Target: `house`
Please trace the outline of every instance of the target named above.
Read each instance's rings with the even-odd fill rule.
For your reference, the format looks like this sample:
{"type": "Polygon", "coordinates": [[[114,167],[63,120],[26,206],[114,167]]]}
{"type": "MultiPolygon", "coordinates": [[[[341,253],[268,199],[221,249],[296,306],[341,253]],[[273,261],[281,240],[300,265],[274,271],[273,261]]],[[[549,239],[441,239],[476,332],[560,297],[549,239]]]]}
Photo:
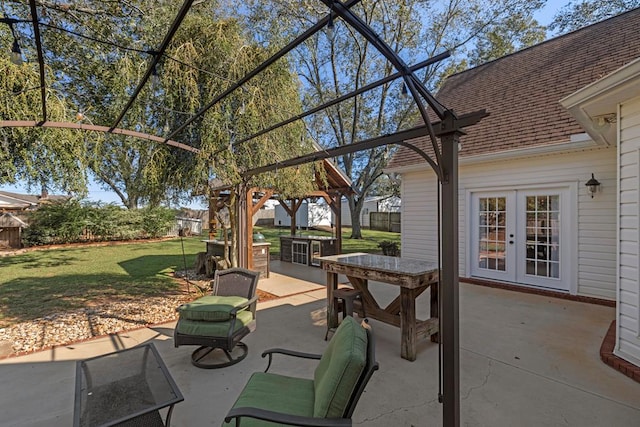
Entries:
{"type": "Polygon", "coordinates": [[[35,210],[42,204],[67,200],[70,196],[50,195],[44,190],[39,196],[22,194],[4,191],[0,191],[0,249],[5,248],[19,248],[22,246],[21,237],[23,229],[28,226],[28,212],[35,210]]]}
{"type": "Polygon", "coordinates": [[[0,191],[0,212],[22,212],[37,209],[38,206],[45,203],[59,202],[68,200],[70,196],[60,195],[49,195],[47,191],[44,189],[40,195],[33,195],[23,194],[5,191],[0,191]]]}
{"type": "MultiPolygon", "coordinates": [[[[298,227],[305,229],[321,226],[331,227],[332,223],[332,215],[330,207],[325,203],[323,199],[319,199],[315,202],[304,199],[296,213],[296,223],[298,227]]],[[[291,223],[291,218],[285,209],[279,204],[275,205],[274,224],[277,227],[290,227],[291,223]]]]}
{"type": "MultiPolygon", "coordinates": [[[[640,56],[640,8],[448,77],[437,97],[442,104],[460,114],[485,109],[491,114],[477,124],[466,129],[459,146],[459,274],[464,280],[489,281],[551,291],[561,295],[616,302],[618,308],[615,355],[640,366],[639,232],[640,226],[640,68],[637,60],[640,56]]],[[[402,146],[390,162],[387,172],[402,174],[402,252],[405,257],[437,260],[437,240],[437,183],[435,175],[422,159],[402,146]]],[[[427,140],[412,141],[425,150],[427,140]]]]}
{"type": "Polygon", "coordinates": [[[3,191],[0,191],[0,212],[18,212],[32,210],[38,206],[38,201],[37,196],[26,195],[3,191]]]}
{"type": "MultiPolygon", "coordinates": [[[[360,218],[362,227],[370,227],[370,212],[400,212],[401,199],[393,196],[372,196],[365,199],[363,207],[361,211],[360,218]]],[[[351,216],[348,201],[345,199],[342,200],[342,225],[349,227],[351,226],[351,216]]]]}

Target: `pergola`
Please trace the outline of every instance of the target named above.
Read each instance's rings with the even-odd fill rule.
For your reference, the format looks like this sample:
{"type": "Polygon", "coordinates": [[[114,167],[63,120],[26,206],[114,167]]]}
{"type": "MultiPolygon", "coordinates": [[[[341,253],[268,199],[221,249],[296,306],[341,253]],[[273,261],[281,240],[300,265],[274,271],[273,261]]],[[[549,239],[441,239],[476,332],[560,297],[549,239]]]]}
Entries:
{"type": "Polygon", "coordinates": [[[252,268],[253,264],[253,217],[264,204],[270,199],[277,199],[280,204],[291,218],[290,230],[293,236],[296,231],[296,213],[306,198],[315,197],[323,198],[334,214],[336,219],[335,226],[337,230],[336,238],[337,252],[341,253],[342,242],[341,223],[341,196],[354,192],[348,179],[335,164],[327,159],[323,159],[324,179],[319,179],[319,176],[314,177],[318,189],[301,197],[285,199],[279,196],[277,188],[264,188],[245,186],[241,186],[234,188],[220,182],[212,184],[210,189],[209,214],[209,238],[214,239],[218,227],[216,213],[224,206],[228,205],[229,192],[234,191],[241,196],[238,204],[236,213],[240,223],[235,237],[238,249],[238,264],[246,268],[252,268]]]}
{"type": "MultiPolygon", "coordinates": [[[[37,54],[40,74],[41,110],[40,116],[28,121],[0,121],[0,127],[69,128],[127,135],[167,144],[194,152],[199,150],[175,139],[181,132],[215,105],[319,31],[338,18],[367,40],[396,70],[395,74],[373,83],[235,142],[241,144],[293,122],[366,92],[400,77],[421,114],[423,125],[391,135],[385,135],[353,144],[311,153],[284,161],[245,171],[243,177],[248,178],[254,175],[286,167],[290,167],[391,144],[405,145],[419,153],[434,171],[440,184],[441,205],[440,212],[440,225],[441,241],[439,247],[441,271],[439,288],[440,302],[440,339],[442,347],[442,393],[440,399],[443,404],[443,425],[458,426],[460,422],[459,368],[458,235],[458,142],[464,127],[471,126],[487,115],[483,110],[459,117],[436,100],[416,74],[417,70],[446,57],[446,53],[411,66],[405,63],[395,51],[362,19],[351,8],[360,0],[318,0],[327,7],[327,15],[321,19],[261,64],[226,89],[166,136],[144,134],[133,129],[121,129],[119,125],[154,72],[155,68],[195,0],[185,0],[159,46],[149,53],[152,58],[131,97],[114,122],[103,126],[49,121],[47,111],[45,68],[37,0],[29,0],[29,18],[25,19],[1,18],[0,22],[11,26],[18,23],[30,23],[37,54]],[[428,135],[431,145],[428,153],[410,143],[411,139],[428,135]],[[431,109],[436,120],[433,124],[427,108],[431,109]]],[[[250,197],[245,194],[246,212],[252,212],[256,205],[249,206],[250,197]]],[[[245,258],[240,264],[246,265],[249,260],[245,258]]],[[[265,200],[266,194],[258,200],[265,200]]]]}

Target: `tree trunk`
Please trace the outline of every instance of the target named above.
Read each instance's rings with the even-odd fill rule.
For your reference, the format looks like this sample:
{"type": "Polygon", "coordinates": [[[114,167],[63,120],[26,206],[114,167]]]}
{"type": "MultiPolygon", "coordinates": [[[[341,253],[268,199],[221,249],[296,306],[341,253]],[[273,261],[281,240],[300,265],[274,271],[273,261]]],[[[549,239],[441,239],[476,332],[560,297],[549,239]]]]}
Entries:
{"type": "Polygon", "coordinates": [[[352,229],[351,239],[362,239],[361,225],[360,218],[360,213],[362,209],[362,203],[359,203],[365,199],[361,198],[357,201],[355,196],[350,194],[347,198],[349,206],[351,219],[352,229]]]}

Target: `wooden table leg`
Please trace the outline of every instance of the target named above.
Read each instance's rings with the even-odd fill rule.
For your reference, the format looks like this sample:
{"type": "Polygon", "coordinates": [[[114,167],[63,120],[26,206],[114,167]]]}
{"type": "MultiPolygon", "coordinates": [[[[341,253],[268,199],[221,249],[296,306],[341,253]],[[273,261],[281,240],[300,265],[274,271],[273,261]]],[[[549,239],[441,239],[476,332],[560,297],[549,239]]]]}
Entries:
{"type": "Polygon", "coordinates": [[[337,289],[338,285],[338,274],[331,272],[327,272],[327,283],[326,287],[327,291],[327,329],[338,327],[338,315],[337,308],[335,305],[335,301],[333,297],[333,292],[337,289]]]}
{"type": "Polygon", "coordinates": [[[401,338],[401,357],[412,362],[416,359],[416,343],[417,339],[415,301],[415,296],[412,288],[411,289],[400,287],[401,302],[400,316],[401,338]]]}

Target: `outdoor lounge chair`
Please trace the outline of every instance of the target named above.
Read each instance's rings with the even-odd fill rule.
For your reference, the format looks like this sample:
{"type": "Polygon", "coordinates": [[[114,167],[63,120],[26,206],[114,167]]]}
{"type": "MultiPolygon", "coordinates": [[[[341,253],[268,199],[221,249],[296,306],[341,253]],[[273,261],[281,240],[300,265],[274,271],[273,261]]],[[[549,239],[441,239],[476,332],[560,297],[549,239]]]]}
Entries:
{"type": "Polygon", "coordinates": [[[367,383],[379,365],[375,360],[375,345],[373,335],[365,319],[362,326],[352,317],[348,317],[342,321],[322,355],[303,353],[289,350],[273,349],[265,351],[262,355],[270,357],[265,373],[257,372],[252,375],[234,405],[225,418],[224,426],[240,426],[244,427],[265,426],[280,424],[302,426],[351,426],[351,417],[358,401],[367,383]],[[321,360],[315,370],[313,379],[296,378],[267,372],[271,365],[272,357],[274,353],[303,358],[321,360]]]}
{"type": "Polygon", "coordinates": [[[202,297],[190,303],[184,304],[178,307],[179,317],[174,333],[174,347],[182,345],[196,345],[200,346],[191,355],[192,364],[200,368],[221,368],[237,363],[246,357],[249,348],[239,340],[256,329],[256,308],[257,302],[256,289],[260,273],[240,268],[233,268],[225,270],[215,270],[212,295],[202,297]]]}

